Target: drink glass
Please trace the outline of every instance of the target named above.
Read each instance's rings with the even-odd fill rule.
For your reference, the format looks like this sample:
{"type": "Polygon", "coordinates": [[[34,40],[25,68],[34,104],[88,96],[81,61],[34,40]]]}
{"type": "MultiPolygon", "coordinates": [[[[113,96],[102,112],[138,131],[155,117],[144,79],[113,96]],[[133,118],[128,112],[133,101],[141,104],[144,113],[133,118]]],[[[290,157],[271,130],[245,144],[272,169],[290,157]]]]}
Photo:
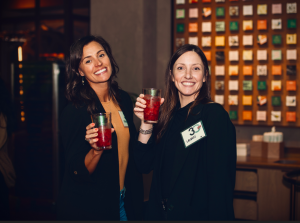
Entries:
{"type": "Polygon", "coordinates": [[[146,107],[144,110],[144,119],[145,123],[157,123],[158,121],[159,111],[160,107],[161,91],[160,89],[150,88],[143,88],[144,99],[146,102],[146,107]]]}
{"type": "Polygon", "coordinates": [[[96,142],[97,148],[97,150],[107,150],[112,148],[112,143],[111,124],[111,113],[97,113],[91,115],[92,122],[95,123],[95,128],[98,128],[98,136],[95,138],[98,138],[98,141],[96,142]]]}

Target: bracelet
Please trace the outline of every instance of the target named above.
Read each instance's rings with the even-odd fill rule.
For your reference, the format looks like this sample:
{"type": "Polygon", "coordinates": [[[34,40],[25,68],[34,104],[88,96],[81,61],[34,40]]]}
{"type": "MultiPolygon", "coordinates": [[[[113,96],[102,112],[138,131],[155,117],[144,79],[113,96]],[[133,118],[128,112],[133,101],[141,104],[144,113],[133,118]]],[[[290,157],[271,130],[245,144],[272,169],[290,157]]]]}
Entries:
{"type": "Polygon", "coordinates": [[[153,130],[153,128],[146,130],[144,130],[140,128],[139,131],[141,134],[151,134],[153,130]]]}

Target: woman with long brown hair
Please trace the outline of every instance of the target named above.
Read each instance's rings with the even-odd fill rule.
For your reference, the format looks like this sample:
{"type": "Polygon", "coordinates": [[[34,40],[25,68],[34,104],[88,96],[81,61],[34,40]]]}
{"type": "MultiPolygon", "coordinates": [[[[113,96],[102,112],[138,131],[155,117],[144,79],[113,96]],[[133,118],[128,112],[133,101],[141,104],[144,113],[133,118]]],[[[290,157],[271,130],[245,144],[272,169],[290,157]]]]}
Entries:
{"type": "Polygon", "coordinates": [[[150,193],[146,213],[146,220],[234,220],[233,201],[233,194],[235,183],[236,153],[236,139],[235,128],[229,118],[228,114],[221,105],[211,102],[209,91],[209,73],[207,60],[200,48],[194,45],[186,44],[178,49],[171,58],[165,74],[166,78],[165,97],[161,101],[162,105],[159,120],[156,126],[144,122],[143,112],[146,105],[143,93],[138,97],[134,111],[137,117],[141,119],[140,131],[135,152],[135,158],[139,172],[148,173],[153,170],[153,175],[150,193]]]}
{"type": "Polygon", "coordinates": [[[66,96],[70,102],[63,111],[60,120],[60,132],[66,160],[65,171],[61,189],[57,204],[58,220],[142,220],[142,211],[143,193],[142,176],[138,173],[133,157],[133,149],[135,141],[136,130],[133,121],[133,106],[129,95],[118,87],[116,80],[116,75],[119,69],[113,57],[110,46],[102,37],[86,36],[76,41],[70,48],[70,54],[66,64],[67,77],[66,96]],[[114,129],[112,136],[112,149],[99,151],[95,143],[91,141],[89,137],[85,137],[87,129],[94,138],[98,131],[91,122],[91,114],[111,112],[111,118],[114,129]]]}

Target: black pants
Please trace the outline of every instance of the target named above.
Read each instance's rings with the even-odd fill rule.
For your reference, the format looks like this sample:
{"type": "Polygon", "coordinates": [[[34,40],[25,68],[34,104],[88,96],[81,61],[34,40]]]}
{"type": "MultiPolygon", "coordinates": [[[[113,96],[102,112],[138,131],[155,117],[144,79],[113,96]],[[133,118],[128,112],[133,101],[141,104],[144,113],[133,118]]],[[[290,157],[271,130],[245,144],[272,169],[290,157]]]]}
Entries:
{"type": "Polygon", "coordinates": [[[9,217],[9,191],[4,179],[2,172],[0,170],[0,220],[7,220],[11,219],[9,217]]]}

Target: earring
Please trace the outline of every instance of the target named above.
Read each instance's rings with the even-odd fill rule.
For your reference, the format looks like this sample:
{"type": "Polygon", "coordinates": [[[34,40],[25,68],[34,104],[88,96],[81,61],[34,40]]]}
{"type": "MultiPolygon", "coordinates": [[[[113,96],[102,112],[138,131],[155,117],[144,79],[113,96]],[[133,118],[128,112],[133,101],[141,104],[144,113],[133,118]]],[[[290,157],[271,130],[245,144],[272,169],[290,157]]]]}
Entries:
{"type": "Polygon", "coordinates": [[[82,85],[84,85],[84,77],[82,75],[82,85]]]}

